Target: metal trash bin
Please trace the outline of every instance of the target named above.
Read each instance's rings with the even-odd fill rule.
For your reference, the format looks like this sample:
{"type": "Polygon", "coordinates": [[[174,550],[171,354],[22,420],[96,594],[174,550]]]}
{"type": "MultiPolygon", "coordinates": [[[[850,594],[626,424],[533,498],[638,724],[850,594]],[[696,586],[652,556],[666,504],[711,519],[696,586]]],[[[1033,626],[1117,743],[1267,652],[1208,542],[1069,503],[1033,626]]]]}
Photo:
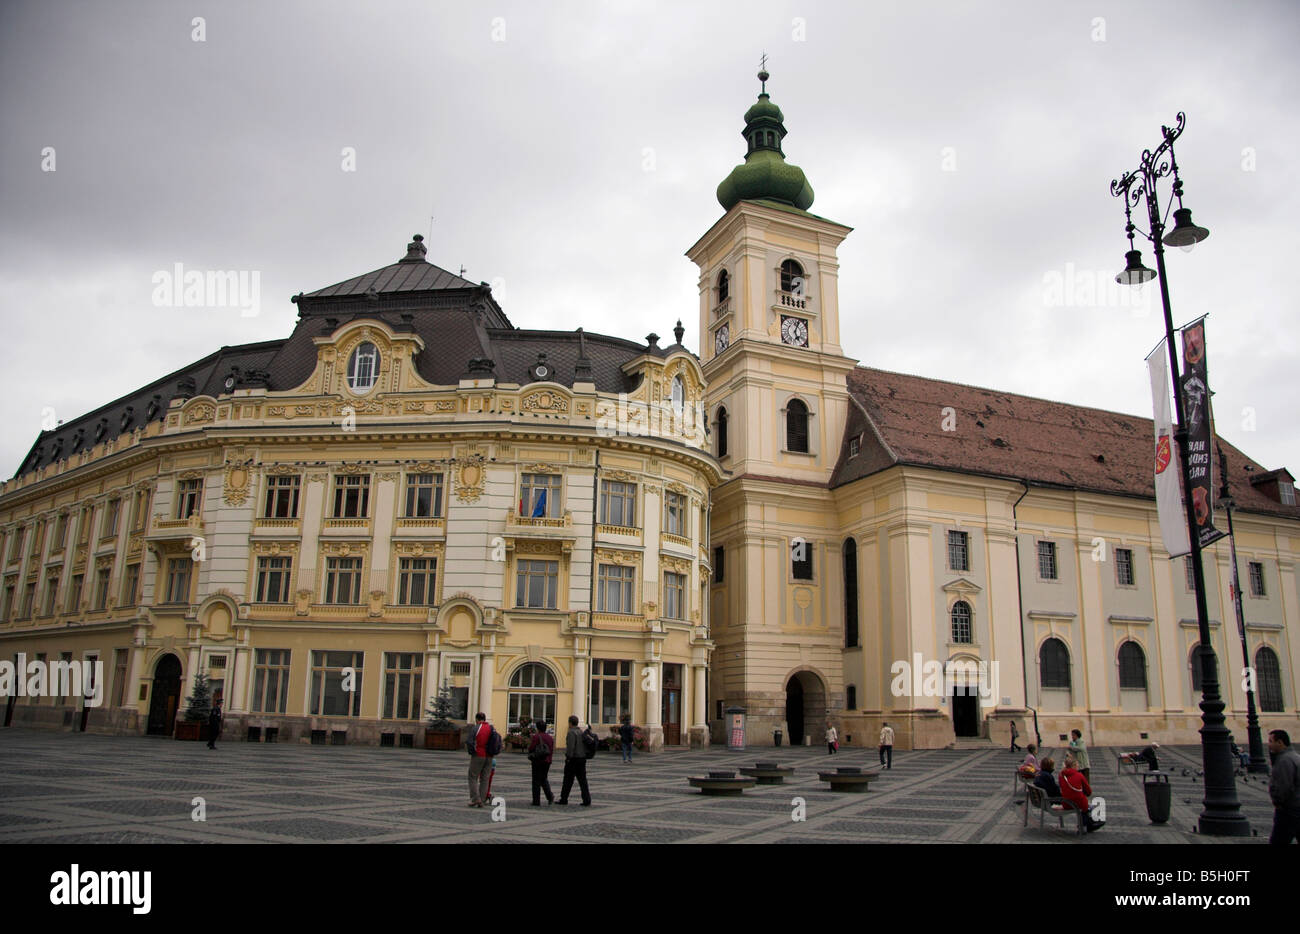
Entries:
{"type": "Polygon", "coordinates": [[[1152,823],[1162,824],[1167,822],[1170,816],[1172,791],[1167,774],[1157,771],[1144,774],[1144,792],[1148,817],[1152,823]]]}
{"type": "Polygon", "coordinates": [[[779,729],[775,730],[773,734],[774,742],[774,746],[778,747],[782,745],[783,732],[779,729]]]}

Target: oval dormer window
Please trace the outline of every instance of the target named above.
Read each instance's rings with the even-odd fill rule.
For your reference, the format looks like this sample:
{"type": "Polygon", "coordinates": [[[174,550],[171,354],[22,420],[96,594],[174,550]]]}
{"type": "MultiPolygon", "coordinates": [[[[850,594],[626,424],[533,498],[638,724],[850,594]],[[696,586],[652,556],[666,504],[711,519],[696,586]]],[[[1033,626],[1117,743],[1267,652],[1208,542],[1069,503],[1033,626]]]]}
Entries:
{"type": "Polygon", "coordinates": [[[371,390],[377,381],[379,366],[379,355],[376,346],[369,342],[363,342],[355,348],[349,359],[347,373],[348,386],[352,392],[362,394],[371,390]]]}

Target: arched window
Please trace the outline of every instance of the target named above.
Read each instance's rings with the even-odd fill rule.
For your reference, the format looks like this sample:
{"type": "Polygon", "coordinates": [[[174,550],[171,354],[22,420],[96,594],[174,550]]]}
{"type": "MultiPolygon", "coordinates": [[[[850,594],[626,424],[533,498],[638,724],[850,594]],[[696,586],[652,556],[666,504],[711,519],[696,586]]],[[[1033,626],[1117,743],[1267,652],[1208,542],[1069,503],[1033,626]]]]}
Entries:
{"type": "Polygon", "coordinates": [[[1130,640],[1123,643],[1120,647],[1118,655],[1119,667],[1119,685],[1122,690],[1147,690],[1145,655],[1140,645],[1134,641],[1130,640]]]}
{"type": "Polygon", "coordinates": [[[1202,675],[1201,662],[1198,654],[1199,642],[1190,649],[1189,660],[1192,689],[1194,693],[1200,693],[1202,689],[1202,675]]]}
{"type": "Polygon", "coordinates": [[[510,679],[509,710],[509,723],[516,724],[526,717],[532,719],[544,718],[548,723],[555,723],[556,699],[556,680],[548,667],[539,663],[528,663],[519,668],[510,679]]]}
{"type": "Polygon", "coordinates": [[[796,398],[787,403],[786,414],[787,450],[792,452],[809,453],[808,410],[806,404],[796,398]]]}
{"type": "Polygon", "coordinates": [[[362,342],[352,353],[349,359],[347,373],[347,380],[349,388],[356,393],[364,393],[369,391],[378,379],[379,357],[378,350],[374,344],[369,342],[362,342]]]}
{"type": "Polygon", "coordinates": [[[800,264],[793,260],[785,260],[781,265],[781,290],[785,292],[794,292],[802,290],[804,273],[800,264]]]}
{"type": "Polygon", "coordinates": [[[729,275],[726,269],[722,269],[719,273],[717,278],[718,302],[719,306],[729,298],[729,275]]]}
{"type": "MultiPolygon", "coordinates": [[[[852,538],[847,538],[843,546],[843,563],[845,606],[845,648],[854,647],[859,645],[858,622],[858,586],[856,541],[852,538]]],[[[856,705],[851,703],[848,708],[853,709],[856,705]]]]}
{"type": "Polygon", "coordinates": [[[850,711],[856,710],[857,706],[856,691],[856,685],[848,685],[846,688],[846,709],[850,711]]]}
{"type": "Polygon", "coordinates": [[[967,602],[959,600],[952,606],[951,615],[952,642],[962,644],[968,644],[972,643],[971,608],[967,602]]]}
{"type": "Polygon", "coordinates": [[[1069,689],[1071,685],[1070,667],[1068,650],[1063,642],[1055,637],[1045,640],[1040,649],[1040,687],[1045,688],[1062,688],[1069,689]]]}
{"type": "Polygon", "coordinates": [[[728,454],[728,415],[725,407],[719,407],[717,414],[717,455],[720,459],[728,454]]]}
{"type": "Polygon", "coordinates": [[[1256,651],[1255,662],[1259,703],[1259,709],[1264,712],[1284,712],[1284,704],[1280,668],[1278,656],[1270,647],[1262,646],[1256,651]]]}

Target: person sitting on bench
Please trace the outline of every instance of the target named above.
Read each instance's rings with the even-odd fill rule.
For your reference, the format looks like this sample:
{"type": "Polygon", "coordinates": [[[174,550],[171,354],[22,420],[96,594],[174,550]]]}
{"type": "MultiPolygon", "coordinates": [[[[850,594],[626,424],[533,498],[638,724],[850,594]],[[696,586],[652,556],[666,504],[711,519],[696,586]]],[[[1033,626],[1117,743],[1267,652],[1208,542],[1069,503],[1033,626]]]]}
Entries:
{"type": "Polygon", "coordinates": [[[1054,774],[1055,763],[1052,757],[1048,756],[1041,760],[1038,772],[1035,776],[1033,784],[1043,789],[1051,801],[1060,800],[1061,792],[1054,774]]]}
{"type": "Polygon", "coordinates": [[[1077,761],[1072,753],[1068,753],[1064,760],[1064,766],[1060,776],[1060,791],[1063,801],[1068,801],[1077,809],[1083,812],[1085,829],[1091,833],[1101,827],[1102,823],[1093,819],[1090,810],[1091,788],[1087,779],[1077,767],[1077,761]]]}

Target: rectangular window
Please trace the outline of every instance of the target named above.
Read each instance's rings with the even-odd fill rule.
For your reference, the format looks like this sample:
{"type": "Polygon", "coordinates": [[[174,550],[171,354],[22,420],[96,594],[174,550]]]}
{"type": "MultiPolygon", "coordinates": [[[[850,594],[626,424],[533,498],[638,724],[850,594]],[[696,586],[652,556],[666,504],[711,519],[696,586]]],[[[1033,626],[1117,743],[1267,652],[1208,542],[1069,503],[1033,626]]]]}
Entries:
{"type": "Polygon", "coordinates": [[[181,479],[178,488],[176,519],[187,519],[200,513],[203,487],[203,478],[181,479]]]}
{"type": "Polygon", "coordinates": [[[109,590],[109,585],[111,573],[111,567],[105,567],[97,568],[95,582],[94,605],[95,610],[102,611],[106,609],[109,590]]]}
{"type": "Polygon", "coordinates": [[[681,574],[666,572],[664,576],[664,618],[682,620],[686,618],[686,577],[681,574]]]}
{"type": "Polygon", "coordinates": [[[119,497],[108,502],[104,520],[103,537],[115,537],[118,532],[121,508],[121,501],[119,497]]]}
{"type": "Polygon", "coordinates": [[[437,565],[437,558],[401,558],[399,568],[398,604],[406,606],[431,606],[435,604],[437,565]]]}
{"type": "Polygon", "coordinates": [[[1049,580],[1057,580],[1057,560],[1055,543],[1050,541],[1039,541],[1037,545],[1038,559],[1038,574],[1040,579],[1049,580]]]}
{"type": "Polygon", "coordinates": [[[264,501],[263,518],[292,519],[298,517],[301,477],[297,475],[273,475],[268,477],[266,493],[264,501]]]}
{"type": "Polygon", "coordinates": [[[1249,562],[1250,591],[1252,596],[1261,598],[1266,596],[1264,576],[1264,569],[1261,562],[1249,562]]]}
{"type": "Polygon", "coordinates": [[[602,480],[600,496],[600,524],[629,528],[635,527],[635,506],[636,488],[635,484],[616,481],[602,480]]]}
{"type": "Polygon", "coordinates": [[[407,474],[405,509],[405,518],[441,518],[443,514],[443,475],[439,473],[407,474]]]}
{"type": "Polygon", "coordinates": [[[558,577],[559,561],[535,560],[519,560],[517,570],[516,606],[526,608],[556,609],[557,605],[558,577]]]}
{"type": "Polygon", "coordinates": [[[560,514],[559,506],[562,477],[554,474],[523,474],[521,480],[521,515],[529,517],[535,516],[553,518],[560,514]],[[544,505],[541,503],[544,496],[544,505]]]}
{"type": "Polygon", "coordinates": [[[674,492],[668,492],[665,496],[665,533],[685,537],[689,535],[686,527],[686,514],[687,500],[685,496],[674,492]]]}
{"type": "Polygon", "coordinates": [[[292,558],[288,556],[269,556],[257,558],[255,602],[262,603],[290,603],[290,581],[292,569],[292,558]]]}
{"type": "Polygon", "coordinates": [[[1186,591],[1190,593],[1194,592],[1195,588],[1194,573],[1193,565],[1191,555],[1184,557],[1185,583],[1186,591]]]}
{"type": "Polygon", "coordinates": [[[813,580],[812,543],[800,538],[791,540],[791,573],[794,580],[813,580]]]}
{"type": "Polygon", "coordinates": [[[312,651],[311,707],[310,714],[318,716],[359,716],[364,653],[345,651],[312,651]]]}
{"type": "Polygon", "coordinates": [[[122,597],[122,606],[133,606],[138,603],[139,595],[140,564],[128,564],[125,570],[122,597]]]}
{"type": "Polygon", "coordinates": [[[383,719],[417,720],[422,718],[422,689],[423,657],[422,653],[384,653],[385,673],[383,719]]]}
{"type": "Polygon", "coordinates": [[[193,564],[192,560],[188,558],[174,558],[168,560],[167,565],[165,596],[165,603],[188,603],[190,598],[190,583],[193,564]]]}
{"type": "Polygon", "coordinates": [[[26,584],[24,593],[21,617],[25,619],[30,618],[34,611],[34,606],[37,583],[33,581],[26,584]]]}
{"type": "Polygon", "coordinates": [[[1115,553],[1117,580],[1118,586],[1135,586],[1135,576],[1132,550],[1127,548],[1116,548],[1115,553]]]}
{"type": "Polygon", "coordinates": [[[614,724],[620,722],[623,715],[631,713],[631,661],[594,659],[592,663],[592,672],[590,682],[590,708],[589,723],[614,724]]]}
{"type": "Polygon", "coordinates": [[[324,604],[356,605],[360,604],[361,590],[362,558],[327,558],[324,604]]]}
{"type": "Polygon", "coordinates": [[[51,616],[55,614],[57,593],[60,580],[60,574],[57,570],[47,575],[43,614],[45,616],[51,616]]]}
{"type": "Polygon", "coordinates": [[[370,479],[370,475],[344,475],[335,478],[334,518],[368,518],[370,479]]]}
{"type": "Polygon", "coordinates": [[[948,535],[948,566],[950,570],[959,571],[969,571],[970,567],[969,560],[969,536],[967,532],[949,530],[948,535]]]}
{"type": "Polygon", "coordinates": [[[84,581],[84,574],[74,574],[71,580],[67,598],[65,612],[69,614],[77,614],[80,610],[84,581]]]}
{"type": "Polygon", "coordinates": [[[597,594],[597,612],[624,614],[634,613],[634,594],[635,572],[633,567],[601,564],[598,569],[597,594]]]}
{"type": "Polygon", "coordinates": [[[722,546],[718,546],[713,549],[713,566],[714,582],[719,584],[724,582],[725,576],[725,550],[722,546]]]}
{"type": "Polygon", "coordinates": [[[127,669],[129,654],[129,649],[119,648],[114,651],[113,691],[111,701],[111,706],[120,707],[124,705],[126,694],[127,669]]]}
{"type": "Polygon", "coordinates": [[[290,670],[290,650],[259,649],[256,651],[252,708],[253,712],[285,714],[290,670]]]}

